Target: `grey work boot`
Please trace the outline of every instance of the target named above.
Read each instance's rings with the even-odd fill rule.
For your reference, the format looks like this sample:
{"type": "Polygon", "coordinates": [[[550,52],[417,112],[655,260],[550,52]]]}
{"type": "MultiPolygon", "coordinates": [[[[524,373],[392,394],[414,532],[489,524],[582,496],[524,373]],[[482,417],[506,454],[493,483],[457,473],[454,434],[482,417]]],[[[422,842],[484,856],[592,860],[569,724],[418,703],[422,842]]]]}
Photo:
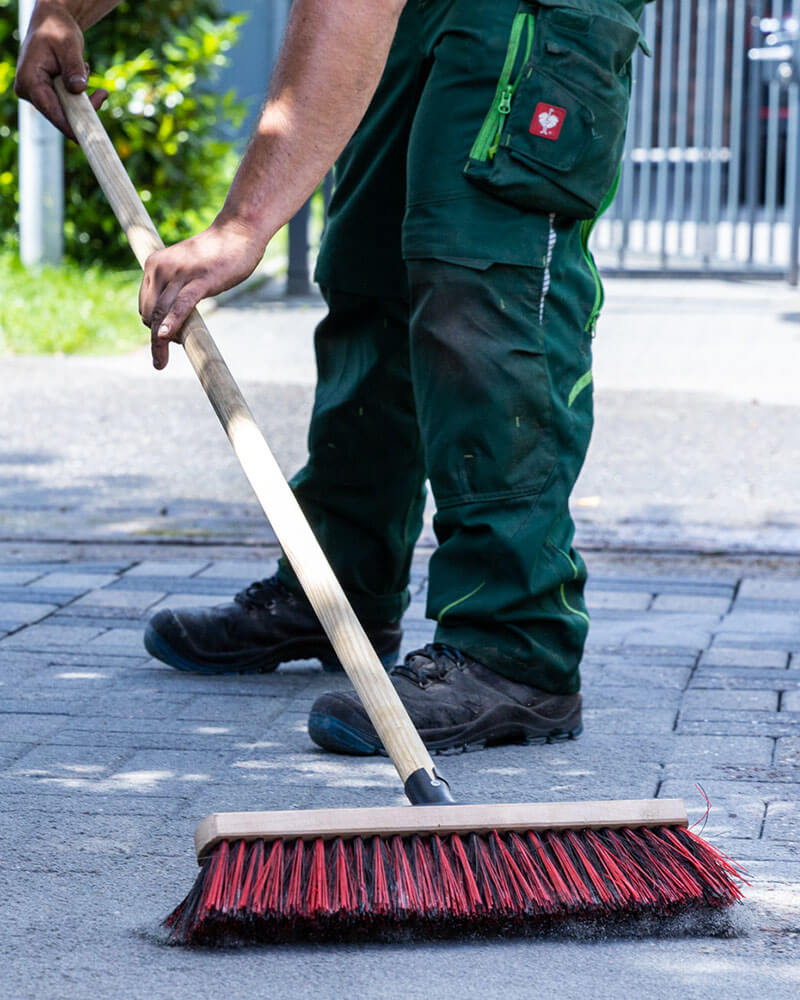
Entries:
{"type": "MultiPolygon", "coordinates": [[[[271,672],[281,663],[293,660],[318,658],[327,671],[342,670],[341,665],[306,596],[295,594],[275,576],[252,584],[235,596],[233,602],[206,609],[165,609],[156,613],[148,623],[144,637],[145,647],[152,656],[180,670],[211,674],[224,673],[271,672]]],[[[365,623],[364,627],[386,669],[396,662],[402,635],[399,623],[365,623]]]]}
{"type": "MultiPolygon", "coordinates": [[[[435,752],[454,752],[510,743],[548,742],[576,738],[582,730],[580,694],[553,694],[508,679],[493,672],[465,654],[444,644],[434,643],[408,655],[391,673],[393,683],[414,724],[428,748],[435,752]]],[[[326,750],[340,753],[366,755],[386,753],[357,695],[353,692],[323,694],[313,704],[309,719],[309,733],[313,741],[326,750]]]]}

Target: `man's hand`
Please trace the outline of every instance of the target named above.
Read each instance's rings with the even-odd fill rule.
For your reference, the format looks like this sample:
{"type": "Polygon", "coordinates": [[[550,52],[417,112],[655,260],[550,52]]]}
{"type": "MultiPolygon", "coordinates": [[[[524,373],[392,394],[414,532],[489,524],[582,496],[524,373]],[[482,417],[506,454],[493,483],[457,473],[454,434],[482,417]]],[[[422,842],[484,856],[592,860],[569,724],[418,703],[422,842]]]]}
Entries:
{"type": "Polygon", "coordinates": [[[219,217],[207,230],[177,244],[154,253],[146,260],[139,298],[139,309],[143,321],[151,330],[151,349],[154,367],[160,370],[168,363],[170,341],[181,343],[181,328],[192,310],[201,299],[212,296],[237,284],[250,275],[262,258],[266,244],[262,238],[237,220],[225,220],[219,217]]]}
{"type": "MultiPolygon", "coordinates": [[[[19,97],[29,101],[67,137],[74,139],[73,133],[67,121],[53,86],[53,79],[59,75],[63,77],[67,89],[75,94],[86,90],[90,68],[83,58],[83,33],[69,6],[59,0],[39,0],[32,16],[28,32],[21,48],[14,88],[19,97]]],[[[97,90],[89,98],[97,111],[108,95],[105,90],[97,90]]],[[[97,11],[110,9],[118,0],[95,4],[97,11]]]]}

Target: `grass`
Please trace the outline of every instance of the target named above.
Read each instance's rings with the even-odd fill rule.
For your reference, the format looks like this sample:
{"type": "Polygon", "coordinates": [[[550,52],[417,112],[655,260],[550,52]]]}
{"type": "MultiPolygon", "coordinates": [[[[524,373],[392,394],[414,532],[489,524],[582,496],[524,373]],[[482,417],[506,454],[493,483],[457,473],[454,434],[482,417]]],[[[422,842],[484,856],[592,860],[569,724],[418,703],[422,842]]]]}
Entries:
{"type": "Polygon", "coordinates": [[[59,267],[44,267],[34,272],[23,267],[15,253],[0,251],[0,351],[23,354],[115,354],[130,351],[148,342],[148,335],[139,318],[137,305],[139,281],[139,272],[104,272],[97,268],[84,268],[67,263],[59,267]]]}

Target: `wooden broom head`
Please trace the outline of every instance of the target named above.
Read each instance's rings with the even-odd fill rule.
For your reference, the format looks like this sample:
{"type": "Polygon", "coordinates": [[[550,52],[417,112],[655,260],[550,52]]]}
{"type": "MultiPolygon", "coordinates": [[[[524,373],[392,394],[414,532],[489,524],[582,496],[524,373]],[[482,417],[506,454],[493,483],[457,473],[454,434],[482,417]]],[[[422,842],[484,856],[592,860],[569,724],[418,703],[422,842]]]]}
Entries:
{"type": "Polygon", "coordinates": [[[437,834],[441,835],[497,832],[671,826],[686,827],[688,823],[685,805],[682,799],[647,799],[580,802],[442,805],[225,813],[212,814],[200,822],[195,833],[195,846],[199,864],[220,841],[248,840],[315,839],[386,837],[437,834]]]}

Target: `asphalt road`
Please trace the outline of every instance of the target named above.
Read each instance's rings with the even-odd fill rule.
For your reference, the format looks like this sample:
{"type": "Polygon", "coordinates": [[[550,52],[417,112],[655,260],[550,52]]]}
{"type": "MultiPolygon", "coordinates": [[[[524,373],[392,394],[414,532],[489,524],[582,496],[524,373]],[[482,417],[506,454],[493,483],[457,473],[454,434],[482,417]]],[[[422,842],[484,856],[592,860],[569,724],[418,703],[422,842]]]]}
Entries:
{"type": "MultiPolygon", "coordinates": [[[[595,343],[596,429],[589,457],[572,502],[580,541],[595,546],[800,552],[800,436],[797,432],[800,398],[800,293],[776,282],[646,281],[616,279],[607,282],[607,304],[595,343]]],[[[154,373],[145,350],[122,358],[0,358],[2,449],[0,460],[0,537],[148,537],[262,541],[262,518],[190,367],[178,349],[166,373],[154,373]]],[[[286,473],[302,465],[314,381],[312,334],[323,308],[318,300],[290,304],[272,301],[264,289],[210,315],[210,325],[286,473]]]]}

